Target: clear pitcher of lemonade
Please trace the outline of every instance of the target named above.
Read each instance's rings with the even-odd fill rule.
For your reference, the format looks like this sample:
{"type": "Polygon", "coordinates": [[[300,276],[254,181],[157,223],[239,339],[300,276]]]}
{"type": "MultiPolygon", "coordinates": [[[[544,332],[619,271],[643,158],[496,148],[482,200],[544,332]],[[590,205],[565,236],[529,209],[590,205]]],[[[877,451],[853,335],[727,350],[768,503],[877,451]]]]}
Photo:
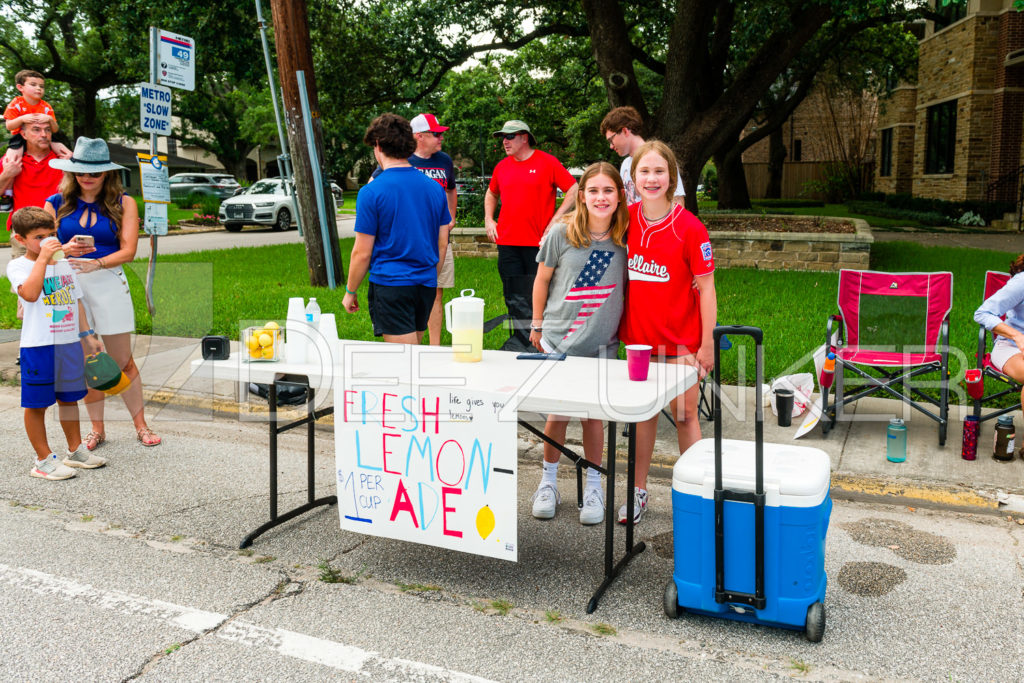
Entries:
{"type": "Polygon", "coordinates": [[[461,291],[460,296],[449,301],[445,307],[447,330],[452,334],[452,345],[455,362],[479,362],[482,357],[484,299],[475,297],[474,289],[466,289],[461,291]]]}

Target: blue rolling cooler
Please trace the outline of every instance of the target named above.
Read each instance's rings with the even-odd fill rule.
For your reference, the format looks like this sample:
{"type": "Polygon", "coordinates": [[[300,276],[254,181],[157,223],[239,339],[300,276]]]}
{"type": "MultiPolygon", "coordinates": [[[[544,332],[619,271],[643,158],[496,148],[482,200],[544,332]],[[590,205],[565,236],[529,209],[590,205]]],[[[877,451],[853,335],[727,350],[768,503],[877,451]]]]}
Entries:
{"type": "Polygon", "coordinates": [[[824,567],[825,540],[832,504],[829,496],[830,466],[828,455],[818,448],[763,443],[763,410],[760,400],[755,400],[755,441],[722,440],[719,341],[724,334],[752,336],[756,343],[756,397],[760,398],[763,373],[762,331],[755,327],[721,326],[714,329],[715,352],[714,439],[704,439],[693,445],[678,459],[673,472],[674,573],[664,592],[665,613],[674,618],[682,611],[800,630],[813,642],[819,642],[824,634],[826,578],[824,567]]]}

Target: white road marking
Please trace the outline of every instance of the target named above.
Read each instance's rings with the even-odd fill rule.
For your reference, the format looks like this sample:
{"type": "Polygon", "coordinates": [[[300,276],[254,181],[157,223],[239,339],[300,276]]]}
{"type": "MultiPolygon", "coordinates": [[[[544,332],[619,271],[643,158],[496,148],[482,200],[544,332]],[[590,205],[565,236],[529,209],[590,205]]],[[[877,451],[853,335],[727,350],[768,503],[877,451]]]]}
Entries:
{"type": "Polygon", "coordinates": [[[201,610],[119,591],[99,589],[88,584],[30,569],[0,564],[0,583],[23,589],[37,594],[59,597],[97,608],[133,615],[152,617],[169,624],[195,633],[211,632],[217,637],[250,647],[267,649],[281,655],[368,677],[379,677],[381,671],[387,671],[398,680],[422,678],[470,683],[490,683],[486,679],[428,664],[404,659],[383,657],[378,653],[284,629],[268,628],[239,619],[230,620],[228,615],[201,610]]]}

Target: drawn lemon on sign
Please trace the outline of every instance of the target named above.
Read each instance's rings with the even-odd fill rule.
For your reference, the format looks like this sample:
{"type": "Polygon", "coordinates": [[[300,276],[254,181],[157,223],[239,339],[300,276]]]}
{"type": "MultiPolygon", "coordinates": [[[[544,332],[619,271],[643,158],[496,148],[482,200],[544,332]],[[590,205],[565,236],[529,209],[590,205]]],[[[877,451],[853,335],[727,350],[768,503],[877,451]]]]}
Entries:
{"type": "Polygon", "coordinates": [[[490,507],[486,505],[478,511],[476,518],[476,527],[482,539],[486,539],[495,527],[495,517],[490,507]]]}

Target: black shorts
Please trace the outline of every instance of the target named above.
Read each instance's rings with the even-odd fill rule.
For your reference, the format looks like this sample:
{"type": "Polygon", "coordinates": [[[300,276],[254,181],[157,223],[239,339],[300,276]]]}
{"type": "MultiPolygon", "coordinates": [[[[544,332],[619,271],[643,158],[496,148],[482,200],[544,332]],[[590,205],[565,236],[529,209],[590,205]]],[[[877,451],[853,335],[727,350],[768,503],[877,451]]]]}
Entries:
{"type": "Polygon", "coordinates": [[[370,282],[368,293],[368,307],[375,336],[390,335],[397,336],[426,330],[429,317],[438,288],[419,285],[401,286],[392,286],[380,285],[370,282]]]}

